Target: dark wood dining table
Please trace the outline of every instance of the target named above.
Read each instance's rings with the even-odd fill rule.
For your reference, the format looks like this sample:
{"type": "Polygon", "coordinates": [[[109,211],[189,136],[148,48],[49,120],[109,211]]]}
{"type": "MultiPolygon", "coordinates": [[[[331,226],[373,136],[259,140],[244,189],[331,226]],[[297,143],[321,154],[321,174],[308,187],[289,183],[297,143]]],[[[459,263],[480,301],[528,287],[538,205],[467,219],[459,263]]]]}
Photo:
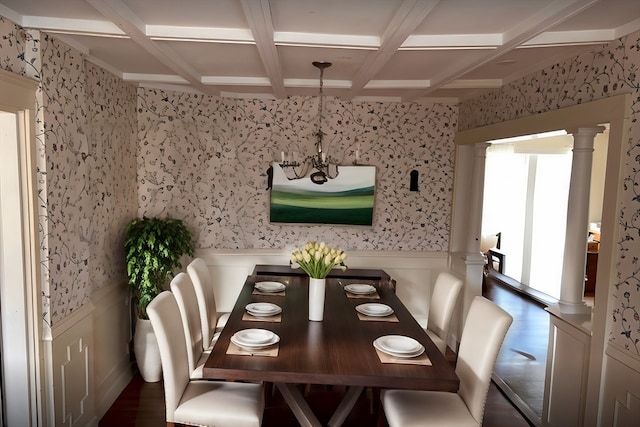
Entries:
{"type": "Polygon", "coordinates": [[[394,282],[383,270],[363,269],[334,270],[326,280],[324,317],[322,321],[308,321],[308,277],[287,266],[256,266],[252,275],[248,276],[228,320],[204,366],[203,373],[205,378],[215,379],[272,382],[279,389],[301,425],[314,427],[321,425],[305,401],[297,385],[304,384],[349,385],[347,393],[329,422],[330,427],[341,425],[358,398],[364,387],[433,390],[455,392],[460,384],[453,368],[395,294],[394,282]],[[398,363],[382,363],[372,342],[383,335],[399,335],[411,337],[423,345],[430,362],[429,366],[398,363]],[[270,330],[279,336],[277,355],[227,354],[232,336],[239,330],[258,328],[270,330]],[[283,308],[278,321],[266,321],[246,320],[245,307],[252,302],[271,302],[283,308]],[[379,302],[392,307],[397,321],[373,320],[361,320],[355,307],[365,302],[379,302]],[[276,281],[286,285],[284,293],[268,295],[254,293],[254,284],[261,281],[276,281]],[[377,291],[374,297],[348,295],[343,286],[354,283],[374,285],[377,291]]]}

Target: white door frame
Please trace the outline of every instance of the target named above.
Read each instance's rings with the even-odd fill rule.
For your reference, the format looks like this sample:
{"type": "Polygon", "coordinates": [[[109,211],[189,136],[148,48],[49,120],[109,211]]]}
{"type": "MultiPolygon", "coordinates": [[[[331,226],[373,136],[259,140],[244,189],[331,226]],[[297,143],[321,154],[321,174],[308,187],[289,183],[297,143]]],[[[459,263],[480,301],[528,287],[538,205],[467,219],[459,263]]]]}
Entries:
{"type": "Polygon", "coordinates": [[[5,134],[0,143],[2,166],[0,170],[0,285],[2,308],[3,370],[5,389],[4,401],[7,425],[44,426],[44,391],[41,372],[42,366],[41,338],[42,320],[40,258],[37,222],[35,148],[35,105],[38,82],[0,69],[0,110],[11,114],[6,116],[3,121],[16,124],[16,135],[5,134]]]}
{"type": "MultiPolygon", "coordinates": [[[[602,223],[602,232],[597,271],[597,283],[602,284],[596,287],[595,301],[592,319],[592,333],[589,366],[585,421],[585,425],[595,425],[602,403],[600,398],[604,358],[605,351],[612,320],[610,314],[613,302],[611,284],[615,282],[615,265],[617,261],[616,239],[619,235],[619,227],[617,217],[622,197],[622,173],[625,157],[625,146],[629,137],[630,122],[629,115],[631,100],[630,93],[611,97],[494,124],[458,132],[455,139],[458,153],[458,161],[464,164],[465,158],[459,159],[460,154],[468,152],[459,148],[496,139],[540,133],[561,129],[572,129],[610,123],[609,140],[607,152],[602,223]]],[[[455,213],[468,211],[464,197],[454,198],[452,230],[452,241],[459,247],[466,237],[463,232],[467,229],[464,215],[455,213]]],[[[459,178],[454,184],[454,194],[463,192],[467,182],[459,178]]],[[[475,213],[481,216],[482,212],[475,213]]]]}

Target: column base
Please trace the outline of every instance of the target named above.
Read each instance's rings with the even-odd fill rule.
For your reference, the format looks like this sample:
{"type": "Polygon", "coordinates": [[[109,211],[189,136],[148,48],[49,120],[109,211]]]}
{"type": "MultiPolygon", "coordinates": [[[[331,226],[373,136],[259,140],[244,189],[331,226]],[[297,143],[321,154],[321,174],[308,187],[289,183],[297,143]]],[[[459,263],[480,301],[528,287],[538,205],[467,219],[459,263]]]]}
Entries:
{"type": "Polygon", "coordinates": [[[586,305],[583,301],[576,303],[571,303],[560,301],[554,306],[562,313],[565,314],[591,314],[592,308],[586,305]]]}

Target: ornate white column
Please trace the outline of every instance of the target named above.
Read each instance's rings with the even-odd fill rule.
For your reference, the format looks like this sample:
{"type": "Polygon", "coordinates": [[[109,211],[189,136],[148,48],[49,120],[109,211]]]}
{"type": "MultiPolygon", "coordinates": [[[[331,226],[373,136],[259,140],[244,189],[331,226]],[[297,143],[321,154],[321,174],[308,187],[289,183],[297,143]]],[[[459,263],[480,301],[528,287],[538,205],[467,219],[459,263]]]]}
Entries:
{"type": "Polygon", "coordinates": [[[588,215],[592,162],[595,136],[604,131],[604,127],[597,126],[588,128],[579,128],[571,132],[574,139],[573,153],[568,202],[565,244],[559,308],[562,313],[580,314],[590,312],[590,308],[583,302],[584,283],[586,263],[586,250],[588,234],[588,215]]]}

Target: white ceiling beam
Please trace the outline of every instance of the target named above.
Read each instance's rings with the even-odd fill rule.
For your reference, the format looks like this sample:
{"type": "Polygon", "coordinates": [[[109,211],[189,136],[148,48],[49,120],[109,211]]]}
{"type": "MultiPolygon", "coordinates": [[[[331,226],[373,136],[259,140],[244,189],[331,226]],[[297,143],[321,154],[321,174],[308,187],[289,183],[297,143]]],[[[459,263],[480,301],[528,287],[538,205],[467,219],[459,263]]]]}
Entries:
{"type": "Polygon", "coordinates": [[[115,24],[136,43],[156,59],[180,76],[189,82],[193,87],[202,92],[208,94],[216,95],[220,93],[211,86],[204,85],[201,81],[201,76],[191,67],[187,63],[180,55],[168,46],[161,46],[155,41],[146,36],[146,31],[145,24],[120,0],[85,0],[104,16],[115,24]]]}
{"type": "Polygon", "coordinates": [[[383,68],[396,52],[402,44],[422,22],[431,11],[438,4],[439,0],[404,0],[396,12],[390,23],[385,30],[382,37],[382,42],[379,50],[375,52],[371,52],[362,64],[355,75],[352,83],[352,87],[346,95],[345,99],[349,100],[356,96],[375,75],[383,68]]]}
{"type": "Polygon", "coordinates": [[[225,43],[256,44],[250,29],[202,27],[168,26],[166,25],[146,25],[146,35],[155,40],[183,40],[187,41],[198,40],[225,43]]]}
{"type": "Polygon", "coordinates": [[[426,50],[436,48],[494,48],[502,44],[502,34],[441,34],[439,35],[410,35],[401,45],[399,50],[426,50]]]}
{"type": "Polygon", "coordinates": [[[432,85],[429,89],[415,93],[415,95],[404,100],[409,101],[425,96],[447,84],[462,77],[467,73],[499,57],[545,31],[587,9],[600,0],[564,0],[551,3],[539,12],[520,22],[518,26],[503,35],[503,43],[496,49],[486,51],[486,55],[480,58],[473,58],[462,63],[457,63],[448,68],[445,68],[431,79],[432,85]]]}
{"type": "Polygon", "coordinates": [[[638,18],[626,24],[616,28],[614,31],[615,35],[615,38],[619,38],[625,35],[630,34],[639,30],[640,30],[640,18],[638,18]]]}
{"type": "Polygon", "coordinates": [[[427,88],[431,85],[429,80],[371,80],[365,85],[364,89],[418,89],[427,88]]]}
{"type": "Polygon", "coordinates": [[[111,22],[94,20],[81,19],[61,18],[34,16],[24,16],[22,20],[22,25],[26,27],[54,33],[86,35],[96,35],[106,37],[127,37],[125,33],[116,25],[111,22]]]}
{"type": "MultiPolygon", "coordinates": [[[[285,87],[312,88],[318,88],[318,79],[284,79],[284,83],[285,87]]],[[[323,87],[328,88],[338,88],[342,89],[351,87],[351,81],[347,80],[341,80],[323,79],[323,87]]]]}
{"type": "Polygon", "coordinates": [[[502,79],[461,79],[459,80],[455,80],[445,85],[441,86],[442,89],[479,89],[494,88],[498,88],[502,87],[503,83],[502,79]]]}
{"type": "Polygon", "coordinates": [[[286,98],[286,92],[283,80],[283,75],[276,46],[274,43],[274,30],[271,15],[271,10],[268,0],[241,0],[242,7],[252,32],[258,52],[264,66],[273,89],[274,93],[277,98],[286,98]]]}
{"type": "Polygon", "coordinates": [[[141,83],[145,82],[150,83],[177,84],[190,84],[187,80],[182,77],[175,75],[154,74],[132,73],[123,73],[122,76],[123,80],[128,81],[133,81],[141,83]]]}
{"type": "Polygon", "coordinates": [[[522,44],[523,47],[533,47],[552,46],[567,45],[590,44],[608,43],[616,38],[615,29],[603,29],[599,30],[567,31],[551,31],[545,32],[529,40],[522,44]]]}
{"type": "Polygon", "coordinates": [[[298,32],[276,32],[274,34],[274,42],[276,45],[293,46],[324,47],[331,48],[368,49],[374,50],[380,48],[381,38],[376,36],[335,34],[302,33],[298,32]]]}
{"type": "Polygon", "coordinates": [[[204,76],[202,79],[203,83],[224,86],[251,86],[270,87],[270,80],[266,77],[251,77],[229,76],[204,76]]]}

